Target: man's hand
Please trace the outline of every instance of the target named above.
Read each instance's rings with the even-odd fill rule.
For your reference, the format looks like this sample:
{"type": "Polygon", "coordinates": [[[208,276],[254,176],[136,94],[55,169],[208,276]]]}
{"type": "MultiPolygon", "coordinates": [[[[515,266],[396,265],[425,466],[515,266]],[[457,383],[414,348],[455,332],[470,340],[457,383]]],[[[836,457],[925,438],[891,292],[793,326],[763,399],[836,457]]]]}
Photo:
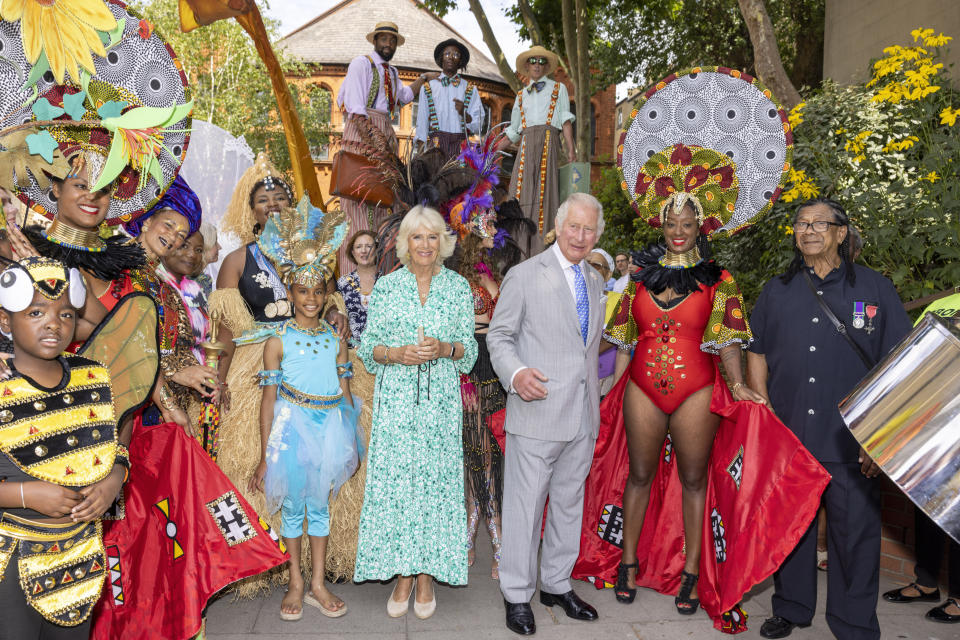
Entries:
{"type": "Polygon", "coordinates": [[[568,149],[567,152],[567,157],[568,163],[572,163],[576,161],[576,154],[574,149],[568,149]]]}
{"type": "Polygon", "coordinates": [[[457,99],[453,99],[454,104],[457,112],[460,116],[463,116],[464,110],[464,101],[457,99]]]}
{"type": "Polygon", "coordinates": [[[873,478],[879,475],[881,471],[881,469],[877,463],[867,454],[862,447],[860,450],[858,461],[861,465],[861,473],[868,478],[873,478]]]}
{"type": "Polygon", "coordinates": [[[542,384],[548,381],[547,377],[537,369],[528,367],[520,370],[515,376],[513,382],[513,388],[522,399],[528,402],[545,399],[548,394],[546,387],[542,384]]]}

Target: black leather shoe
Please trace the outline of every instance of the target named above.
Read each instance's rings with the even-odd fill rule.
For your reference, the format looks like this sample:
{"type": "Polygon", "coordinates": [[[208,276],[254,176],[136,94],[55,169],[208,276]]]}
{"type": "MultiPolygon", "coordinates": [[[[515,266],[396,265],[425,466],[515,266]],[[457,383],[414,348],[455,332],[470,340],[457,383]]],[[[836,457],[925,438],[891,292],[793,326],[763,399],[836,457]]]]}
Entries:
{"type": "Polygon", "coordinates": [[[795,623],[776,615],[765,620],[760,630],[760,635],[765,638],[772,639],[784,638],[789,636],[792,632],[794,628],[804,628],[809,627],[811,623],[795,623]]]}
{"type": "Polygon", "coordinates": [[[512,603],[504,601],[506,613],[506,624],[507,628],[516,633],[522,635],[531,635],[535,634],[536,630],[534,615],[531,607],[529,603],[512,603]]]}
{"type": "Polygon", "coordinates": [[[572,590],[562,594],[551,594],[541,590],[540,595],[540,603],[549,607],[556,605],[561,606],[568,617],[584,621],[593,621],[598,619],[598,615],[594,607],[584,601],[572,590]]]}
{"type": "Polygon", "coordinates": [[[960,615],[950,614],[944,610],[951,604],[957,607],[960,607],[960,601],[956,598],[950,598],[941,605],[930,610],[925,617],[936,622],[952,624],[955,623],[960,623],[960,615]]]}
{"type": "Polygon", "coordinates": [[[922,591],[916,583],[912,583],[909,585],[892,590],[882,594],[885,601],[897,603],[922,602],[940,602],[940,593],[939,589],[929,593],[922,591]],[[913,596],[904,595],[903,591],[911,587],[922,595],[913,596]]]}

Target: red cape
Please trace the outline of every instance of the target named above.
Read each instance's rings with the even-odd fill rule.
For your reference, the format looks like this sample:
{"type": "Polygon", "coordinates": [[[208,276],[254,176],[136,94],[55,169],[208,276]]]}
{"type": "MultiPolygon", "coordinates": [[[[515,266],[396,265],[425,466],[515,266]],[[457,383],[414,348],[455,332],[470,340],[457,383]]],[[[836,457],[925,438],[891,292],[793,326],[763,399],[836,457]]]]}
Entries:
{"type": "MultiPolygon", "coordinates": [[[[704,610],[711,616],[717,629],[735,632],[747,629],[723,620],[723,614],[735,608],[748,590],[771,575],[794,548],[816,514],[822,494],[830,480],[829,474],[768,408],[752,402],[734,402],[723,381],[715,385],[710,410],[723,417],[713,445],[709,469],[698,592],[704,610]]],[[[628,456],[621,404],[629,376],[625,374],[601,403],[601,421],[592,468],[586,482],[580,553],[572,577],[590,581],[598,588],[612,588],[622,553],[622,495],[628,474],[628,456]]],[[[684,563],[680,482],[669,436],[665,442],[638,546],[637,584],[669,595],[677,592],[684,563]]]]}
{"type": "Polygon", "coordinates": [[[124,519],[104,522],[104,539],[110,573],[94,613],[91,637],[96,640],[131,639],[182,640],[198,634],[207,602],[218,591],[236,581],[262,572],[289,560],[278,539],[193,438],[174,422],[144,427],[137,416],[130,448],[131,473],[124,491],[124,519]]]}

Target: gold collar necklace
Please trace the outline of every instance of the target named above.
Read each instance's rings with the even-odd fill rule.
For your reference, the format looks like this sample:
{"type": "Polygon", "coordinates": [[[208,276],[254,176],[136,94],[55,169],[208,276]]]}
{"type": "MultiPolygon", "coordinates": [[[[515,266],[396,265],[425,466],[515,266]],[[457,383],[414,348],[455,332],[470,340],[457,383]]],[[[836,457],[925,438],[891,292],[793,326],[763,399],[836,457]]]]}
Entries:
{"type": "Polygon", "coordinates": [[[76,250],[90,252],[103,252],[107,244],[99,236],[97,231],[83,230],[72,227],[55,218],[45,233],[47,239],[56,244],[76,250]]]}
{"type": "Polygon", "coordinates": [[[668,250],[658,261],[661,266],[671,269],[684,269],[694,267],[702,262],[702,258],[697,247],[695,246],[691,249],[682,253],[675,253],[668,250]]]}

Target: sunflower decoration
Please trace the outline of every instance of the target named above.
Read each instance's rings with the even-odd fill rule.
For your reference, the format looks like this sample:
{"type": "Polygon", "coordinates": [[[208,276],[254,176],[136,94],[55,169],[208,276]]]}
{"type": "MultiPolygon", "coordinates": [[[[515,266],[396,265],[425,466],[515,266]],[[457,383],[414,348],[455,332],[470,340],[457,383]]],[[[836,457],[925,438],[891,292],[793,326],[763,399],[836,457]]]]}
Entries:
{"type": "Polygon", "coordinates": [[[311,286],[324,282],[333,276],[336,266],[336,252],[345,239],[349,225],[341,209],[325,213],[311,203],[305,194],[296,207],[288,207],[273,215],[268,219],[257,241],[259,247],[276,268],[287,285],[298,284],[311,286]]]}
{"type": "Polygon", "coordinates": [[[648,213],[647,223],[654,227],[661,227],[670,208],[680,211],[688,202],[695,210],[702,233],[709,235],[721,228],[729,221],[734,213],[739,187],[735,164],[727,156],[712,149],[679,143],[652,155],[637,176],[635,194],[639,198],[640,208],[648,213]]]}
{"type": "Polygon", "coordinates": [[[0,173],[0,185],[8,189],[35,212],[53,220],[59,207],[52,193],[50,178],[63,179],[84,169],[93,192],[108,188],[111,196],[107,224],[132,222],[156,203],[176,177],[189,144],[191,102],[187,80],[172,48],[152,26],[119,0],[0,0],[0,41],[4,42],[3,58],[16,73],[0,74],[0,173]]]}
{"type": "Polygon", "coordinates": [[[10,22],[20,21],[23,50],[28,62],[35,65],[43,56],[57,83],[63,83],[67,71],[75,82],[80,82],[79,66],[91,74],[96,73],[92,53],[102,58],[106,56],[106,50],[98,32],[108,32],[116,28],[117,20],[102,0],[0,0],[0,18],[10,22]]]}

